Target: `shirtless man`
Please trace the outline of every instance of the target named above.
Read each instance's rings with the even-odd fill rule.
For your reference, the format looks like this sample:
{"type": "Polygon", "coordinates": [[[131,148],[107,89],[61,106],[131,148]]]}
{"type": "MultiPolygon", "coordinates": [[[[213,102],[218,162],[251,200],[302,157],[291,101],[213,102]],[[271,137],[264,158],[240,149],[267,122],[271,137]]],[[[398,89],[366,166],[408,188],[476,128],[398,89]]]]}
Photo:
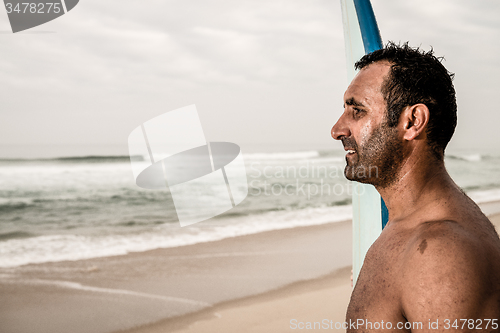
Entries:
{"type": "Polygon", "coordinates": [[[347,153],[345,175],[348,179],[375,185],[389,209],[389,221],[382,233],[368,251],[348,307],[346,317],[348,332],[477,332],[500,331],[500,240],[492,224],[473,201],[465,195],[449,176],[444,165],[444,151],[453,134],[456,123],[456,102],[452,76],[432,53],[413,49],[406,44],[401,46],[389,43],[385,48],[364,56],[355,66],[360,70],[344,94],[344,112],[332,129],[332,137],[341,141],[347,153]],[[365,172],[374,168],[379,172],[365,172]]]}

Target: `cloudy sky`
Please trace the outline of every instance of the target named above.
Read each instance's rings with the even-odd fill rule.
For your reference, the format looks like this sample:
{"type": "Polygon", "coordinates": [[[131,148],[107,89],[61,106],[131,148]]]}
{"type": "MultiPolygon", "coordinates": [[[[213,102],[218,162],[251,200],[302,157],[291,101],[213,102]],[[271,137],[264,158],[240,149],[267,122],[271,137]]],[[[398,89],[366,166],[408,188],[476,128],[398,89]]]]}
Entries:
{"type": "MultiPolygon", "coordinates": [[[[245,152],[341,148],[330,136],[330,129],[342,110],[342,95],[347,85],[340,4],[339,0],[172,0],[125,1],[121,0],[82,0],[73,10],[54,21],[17,34],[12,34],[5,9],[0,11],[0,85],[1,89],[0,120],[0,157],[27,157],[59,155],[106,154],[127,154],[127,135],[141,123],[157,115],[187,105],[196,104],[207,138],[211,141],[231,141],[239,144],[245,152]]],[[[493,149],[498,151],[500,115],[494,102],[500,93],[500,65],[498,59],[500,52],[500,2],[496,0],[408,0],[404,1],[372,0],[383,41],[410,41],[411,45],[429,49],[432,45],[437,55],[446,57],[445,66],[457,75],[455,80],[459,109],[459,124],[450,148],[493,149]]]]}

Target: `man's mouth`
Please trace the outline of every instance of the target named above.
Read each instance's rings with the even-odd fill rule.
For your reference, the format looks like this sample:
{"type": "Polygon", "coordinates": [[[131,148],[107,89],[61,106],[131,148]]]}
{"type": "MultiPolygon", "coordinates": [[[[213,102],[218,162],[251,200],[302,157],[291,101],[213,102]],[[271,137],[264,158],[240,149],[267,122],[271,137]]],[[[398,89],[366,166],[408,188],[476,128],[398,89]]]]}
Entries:
{"type": "Polygon", "coordinates": [[[355,156],[353,155],[357,154],[357,149],[358,147],[354,139],[352,138],[344,138],[346,137],[342,138],[342,143],[345,151],[347,152],[346,157],[347,158],[350,156],[355,156]]]}
{"type": "Polygon", "coordinates": [[[352,155],[356,153],[356,150],[347,148],[344,148],[347,153],[346,157],[347,156],[352,155]]]}

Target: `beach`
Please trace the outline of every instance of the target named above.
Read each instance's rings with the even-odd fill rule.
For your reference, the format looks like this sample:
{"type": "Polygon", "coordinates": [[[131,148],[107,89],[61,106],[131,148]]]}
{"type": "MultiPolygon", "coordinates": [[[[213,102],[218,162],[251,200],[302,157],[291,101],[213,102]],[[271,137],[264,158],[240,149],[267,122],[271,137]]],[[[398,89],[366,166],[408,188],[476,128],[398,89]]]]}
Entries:
{"type": "Polygon", "coordinates": [[[150,324],[172,317],[212,308],[217,304],[261,294],[287,285],[328,275],[336,271],[350,271],[351,255],[351,230],[350,221],[315,226],[294,228],[272,231],[179,247],[132,253],[125,255],[82,260],[27,265],[1,269],[0,293],[3,300],[0,305],[0,321],[4,332],[112,332],[150,324]]]}
{"type": "MultiPolygon", "coordinates": [[[[344,221],[320,225],[269,231],[198,244],[82,260],[35,264],[0,269],[0,293],[2,297],[0,304],[0,320],[3,332],[77,332],[137,332],[288,332],[316,324],[335,331],[335,324],[343,321],[350,295],[351,245],[351,221],[344,221]]],[[[482,209],[488,212],[493,223],[500,229],[500,202],[481,204],[482,209]]]]}

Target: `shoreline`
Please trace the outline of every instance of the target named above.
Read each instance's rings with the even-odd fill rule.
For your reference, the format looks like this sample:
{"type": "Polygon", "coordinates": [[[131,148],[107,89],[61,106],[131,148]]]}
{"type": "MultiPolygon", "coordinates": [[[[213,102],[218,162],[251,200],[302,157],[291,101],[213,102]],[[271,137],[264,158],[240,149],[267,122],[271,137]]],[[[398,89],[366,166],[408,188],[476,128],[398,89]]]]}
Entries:
{"type": "MultiPolygon", "coordinates": [[[[234,228],[224,233],[210,233],[208,237],[193,237],[186,239],[183,234],[166,234],[144,233],[147,237],[116,241],[114,238],[98,240],[97,245],[101,252],[89,251],[91,243],[79,243],[79,239],[73,239],[73,244],[80,245],[82,251],[76,252],[70,251],[71,255],[60,255],[49,248],[49,259],[45,252],[46,238],[53,236],[59,237],[74,236],[78,238],[85,234],[63,234],[46,235],[21,231],[17,230],[1,234],[1,241],[12,241],[27,240],[33,243],[25,245],[29,251],[20,256],[15,252],[11,252],[15,259],[5,256],[1,261],[0,269],[5,269],[31,265],[46,264],[58,262],[87,260],[126,255],[145,252],[159,249],[174,248],[218,241],[230,238],[282,230],[323,225],[333,223],[341,223],[351,219],[346,210],[352,211],[351,205],[341,205],[334,208],[343,208],[341,215],[331,219],[331,214],[336,214],[340,212],[322,212],[328,219],[322,218],[321,221],[315,220],[306,224],[300,223],[282,224],[256,228],[242,232],[235,231],[246,224],[238,225],[234,228]],[[109,251],[103,251],[99,244],[105,244],[113,249],[109,251]],[[128,247],[119,245],[128,244],[142,244],[142,246],[128,247]],[[39,240],[43,242],[43,246],[33,247],[39,240]],[[158,242],[158,239],[166,239],[171,243],[158,242]],[[39,258],[36,253],[44,253],[46,257],[39,258]],[[156,236],[153,242],[147,243],[151,236],[156,236]],[[181,242],[177,241],[171,242],[175,238],[184,240],[181,242]],[[34,255],[35,259],[29,255],[34,255]],[[51,257],[50,254],[56,255],[51,257]],[[27,260],[24,258],[32,258],[27,260]]],[[[486,216],[500,212],[500,188],[498,188],[496,197],[487,200],[483,197],[477,196],[468,196],[479,200],[478,205],[486,216]]],[[[68,239],[64,239],[67,244],[59,244],[70,248],[68,239]]],[[[273,221],[273,216],[268,216],[266,221],[273,221]]],[[[231,223],[225,223],[224,227],[231,226],[231,223]]],[[[24,247],[16,243],[16,247],[24,247]]],[[[135,235],[129,231],[128,235],[135,235]]],[[[65,249],[59,253],[66,253],[65,249]]]]}

